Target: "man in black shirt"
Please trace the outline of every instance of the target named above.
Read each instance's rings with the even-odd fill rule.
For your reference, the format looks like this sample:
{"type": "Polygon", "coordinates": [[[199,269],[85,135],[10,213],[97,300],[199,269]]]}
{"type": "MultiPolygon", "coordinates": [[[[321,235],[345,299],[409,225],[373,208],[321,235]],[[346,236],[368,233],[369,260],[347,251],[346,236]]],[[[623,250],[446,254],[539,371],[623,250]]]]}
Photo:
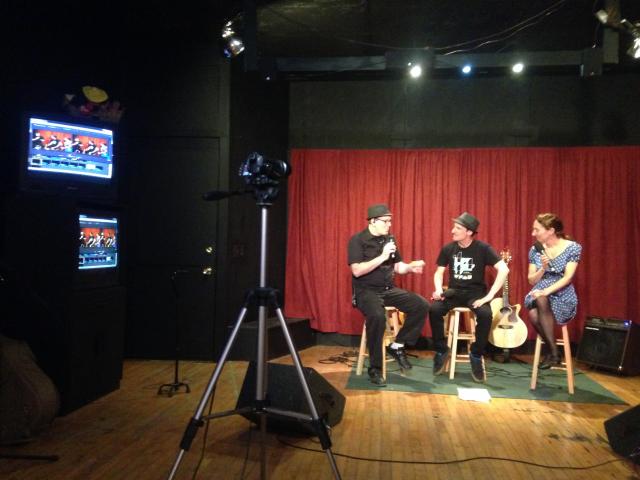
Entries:
{"type": "Polygon", "coordinates": [[[352,283],[355,305],[365,317],[369,355],[369,377],[372,383],[381,386],[387,384],[381,374],[382,362],[382,344],[386,323],[385,306],[394,306],[406,314],[405,323],[398,334],[394,343],[387,348],[387,352],[397,361],[404,371],[412,368],[404,349],[405,344],[415,344],[424,325],[429,307],[427,300],[417,294],[395,287],[393,279],[395,274],[422,273],[425,262],[421,260],[415,260],[410,263],[404,263],[393,237],[389,235],[392,215],[387,205],[378,204],[369,207],[367,218],[369,222],[367,228],[356,234],[350,239],[348,247],[348,261],[352,274],[352,283]]]}
{"type": "Polygon", "coordinates": [[[453,242],[446,244],[442,249],[437,259],[437,268],[434,275],[434,284],[435,290],[431,298],[435,300],[431,306],[429,315],[436,354],[434,358],[434,375],[439,375],[443,373],[449,352],[444,335],[444,317],[450,309],[457,307],[468,307],[476,314],[476,341],[471,345],[470,358],[473,380],[482,384],[486,379],[482,358],[487,342],[492,321],[492,313],[489,303],[501,288],[509,271],[506,264],[491,246],[474,238],[480,222],[471,214],[465,212],[453,220],[454,224],[451,231],[453,242]],[[497,271],[496,277],[488,293],[484,278],[486,266],[493,266],[497,271]],[[444,270],[448,265],[449,283],[446,299],[443,290],[444,270]]]}

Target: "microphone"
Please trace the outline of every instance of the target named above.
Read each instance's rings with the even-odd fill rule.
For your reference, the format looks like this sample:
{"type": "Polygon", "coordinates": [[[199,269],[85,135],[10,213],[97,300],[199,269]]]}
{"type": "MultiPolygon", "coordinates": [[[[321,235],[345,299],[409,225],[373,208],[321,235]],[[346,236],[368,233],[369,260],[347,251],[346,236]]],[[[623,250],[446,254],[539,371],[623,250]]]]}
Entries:
{"type": "MultiPolygon", "coordinates": [[[[546,254],[544,247],[541,242],[537,241],[536,241],[533,246],[536,251],[541,255],[544,254],[546,254]]],[[[554,266],[551,258],[549,258],[549,265],[553,268],[554,266]]]]}
{"type": "MultiPolygon", "coordinates": [[[[387,243],[395,243],[395,237],[392,235],[388,235],[387,239],[387,243]]],[[[390,255],[391,260],[392,259],[395,259],[395,252],[392,252],[390,255]]]]}
{"type": "Polygon", "coordinates": [[[452,297],[456,294],[456,290],[454,289],[449,288],[445,290],[444,291],[442,295],[445,299],[447,299],[452,297]]]}

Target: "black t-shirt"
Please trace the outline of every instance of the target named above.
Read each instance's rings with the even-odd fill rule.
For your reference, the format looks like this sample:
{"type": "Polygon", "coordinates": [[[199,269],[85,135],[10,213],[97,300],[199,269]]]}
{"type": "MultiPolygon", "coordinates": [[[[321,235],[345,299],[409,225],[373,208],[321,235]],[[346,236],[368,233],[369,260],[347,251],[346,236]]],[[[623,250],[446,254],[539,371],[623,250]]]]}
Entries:
{"type": "MultiPolygon", "coordinates": [[[[368,261],[379,256],[382,252],[384,245],[390,241],[390,236],[373,236],[367,227],[366,229],[354,235],[350,240],[348,246],[348,264],[360,263],[368,261]]],[[[367,274],[358,277],[352,276],[352,283],[353,287],[375,288],[393,287],[394,263],[401,262],[401,256],[399,250],[395,251],[394,258],[389,258],[377,268],[367,274]]]]}
{"type": "Polygon", "coordinates": [[[465,248],[460,247],[457,242],[451,242],[443,247],[437,259],[437,265],[443,267],[448,265],[449,269],[449,288],[470,291],[479,291],[486,292],[487,288],[484,281],[485,267],[494,265],[502,259],[489,244],[474,239],[471,244],[465,248]]]}

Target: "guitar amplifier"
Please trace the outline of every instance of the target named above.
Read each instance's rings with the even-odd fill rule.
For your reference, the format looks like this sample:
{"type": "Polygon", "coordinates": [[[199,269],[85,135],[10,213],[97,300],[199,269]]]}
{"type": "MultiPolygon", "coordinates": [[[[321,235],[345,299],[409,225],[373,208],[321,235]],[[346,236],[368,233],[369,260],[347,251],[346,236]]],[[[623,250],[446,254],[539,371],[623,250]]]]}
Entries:
{"type": "Polygon", "coordinates": [[[640,373],[640,326],[630,320],[593,316],[589,316],[586,320],[576,359],[589,365],[613,370],[629,375],[635,375],[640,373]]]}

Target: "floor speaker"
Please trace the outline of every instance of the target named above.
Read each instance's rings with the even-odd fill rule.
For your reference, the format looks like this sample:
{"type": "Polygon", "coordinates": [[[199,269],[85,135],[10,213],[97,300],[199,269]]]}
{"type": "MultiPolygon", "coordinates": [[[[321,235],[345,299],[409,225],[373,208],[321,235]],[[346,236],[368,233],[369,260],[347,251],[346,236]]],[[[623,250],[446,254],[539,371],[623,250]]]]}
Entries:
{"type": "Polygon", "coordinates": [[[629,458],[637,464],[640,464],[640,404],[619,414],[605,421],[604,424],[609,443],[615,452],[625,457],[629,458]]]}
{"type": "MultiPolygon", "coordinates": [[[[310,414],[310,410],[296,371],[295,366],[268,363],[267,374],[267,394],[266,398],[269,406],[298,413],[310,414]]],[[[329,426],[334,426],[341,421],[346,400],[344,396],[331,385],[325,378],[312,368],[303,367],[303,371],[319,416],[329,426]]],[[[270,431],[281,432],[291,432],[316,435],[309,422],[270,413],[267,417],[267,427],[270,431]]],[[[256,393],[256,364],[253,360],[249,365],[238,400],[236,409],[254,405],[256,393]]],[[[258,425],[258,415],[253,412],[242,415],[258,425]]]]}
{"type": "Polygon", "coordinates": [[[612,370],[629,375],[634,375],[640,373],[640,326],[629,320],[590,316],[586,321],[577,354],[577,360],[590,365],[612,370]]]}

